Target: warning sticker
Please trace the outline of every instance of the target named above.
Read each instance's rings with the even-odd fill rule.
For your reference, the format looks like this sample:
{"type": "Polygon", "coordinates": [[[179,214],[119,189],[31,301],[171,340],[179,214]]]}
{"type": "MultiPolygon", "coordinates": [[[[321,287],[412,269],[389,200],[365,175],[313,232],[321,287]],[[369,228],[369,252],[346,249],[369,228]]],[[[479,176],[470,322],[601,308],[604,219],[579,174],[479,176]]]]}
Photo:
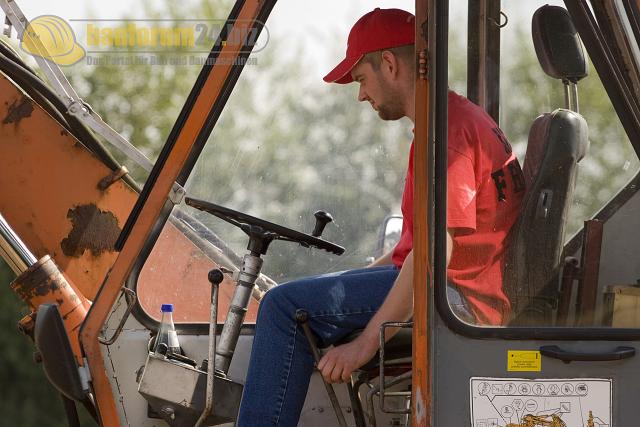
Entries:
{"type": "Polygon", "coordinates": [[[612,379],[588,379],[584,378],[566,379],[530,379],[474,377],[470,379],[471,422],[473,427],[499,427],[544,426],[564,427],[585,426],[610,427],[612,418],[612,379]]]}
{"type": "Polygon", "coordinates": [[[512,372],[539,372],[542,370],[541,365],[541,356],[539,351],[524,351],[508,350],[507,371],[512,372]]]}

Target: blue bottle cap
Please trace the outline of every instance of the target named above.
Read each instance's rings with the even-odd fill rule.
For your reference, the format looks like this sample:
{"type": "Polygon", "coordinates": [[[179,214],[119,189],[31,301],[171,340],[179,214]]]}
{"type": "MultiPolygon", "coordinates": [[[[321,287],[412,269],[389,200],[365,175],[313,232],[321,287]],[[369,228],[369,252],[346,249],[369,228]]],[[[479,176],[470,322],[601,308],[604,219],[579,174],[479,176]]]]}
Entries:
{"type": "Polygon", "coordinates": [[[161,312],[165,313],[168,312],[172,313],[173,311],[173,304],[162,304],[161,308],[161,312]]]}

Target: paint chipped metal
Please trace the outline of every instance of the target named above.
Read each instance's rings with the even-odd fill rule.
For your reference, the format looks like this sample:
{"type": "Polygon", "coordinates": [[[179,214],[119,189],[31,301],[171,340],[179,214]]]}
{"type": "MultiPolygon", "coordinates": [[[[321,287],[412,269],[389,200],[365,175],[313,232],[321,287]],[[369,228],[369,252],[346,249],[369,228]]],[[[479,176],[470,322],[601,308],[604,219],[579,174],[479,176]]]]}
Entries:
{"type": "Polygon", "coordinates": [[[121,231],[118,225],[118,221],[114,213],[102,211],[94,204],[81,205],[69,210],[66,217],[71,220],[72,228],[68,236],[61,241],[61,247],[65,255],[72,257],[79,257],[83,255],[86,250],[90,251],[93,256],[98,256],[107,251],[113,251],[115,243],[121,231]]]}
{"type": "Polygon", "coordinates": [[[3,120],[3,124],[19,123],[23,118],[30,117],[34,109],[31,99],[25,96],[24,96],[19,100],[14,101],[8,108],[8,113],[3,120]]]}

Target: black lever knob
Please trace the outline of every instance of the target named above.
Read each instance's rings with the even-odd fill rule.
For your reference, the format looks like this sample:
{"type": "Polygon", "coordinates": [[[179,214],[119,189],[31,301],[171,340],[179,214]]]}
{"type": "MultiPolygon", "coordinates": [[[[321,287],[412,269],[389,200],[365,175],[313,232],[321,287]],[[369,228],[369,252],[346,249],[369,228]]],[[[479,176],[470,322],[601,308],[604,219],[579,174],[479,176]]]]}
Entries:
{"type": "Polygon", "coordinates": [[[315,226],[311,236],[320,237],[324,229],[327,224],[333,221],[333,217],[328,213],[324,211],[319,210],[314,213],[316,220],[315,226]]]}
{"type": "Polygon", "coordinates": [[[208,279],[212,285],[220,285],[224,279],[224,275],[222,271],[217,268],[213,268],[215,269],[210,270],[208,274],[208,279]]]}

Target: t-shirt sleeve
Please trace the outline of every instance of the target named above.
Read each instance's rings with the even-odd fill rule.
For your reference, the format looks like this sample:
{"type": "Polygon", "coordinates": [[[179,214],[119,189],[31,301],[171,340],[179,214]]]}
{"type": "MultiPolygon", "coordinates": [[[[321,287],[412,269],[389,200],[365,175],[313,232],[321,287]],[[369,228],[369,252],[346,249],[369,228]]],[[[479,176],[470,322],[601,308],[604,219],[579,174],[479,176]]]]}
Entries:
{"type": "Polygon", "coordinates": [[[469,229],[475,232],[476,226],[476,184],[473,163],[472,159],[456,150],[449,147],[448,154],[448,163],[447,186],[448,190],[447,201],[447,228],[460,228],[469,229]]]}

